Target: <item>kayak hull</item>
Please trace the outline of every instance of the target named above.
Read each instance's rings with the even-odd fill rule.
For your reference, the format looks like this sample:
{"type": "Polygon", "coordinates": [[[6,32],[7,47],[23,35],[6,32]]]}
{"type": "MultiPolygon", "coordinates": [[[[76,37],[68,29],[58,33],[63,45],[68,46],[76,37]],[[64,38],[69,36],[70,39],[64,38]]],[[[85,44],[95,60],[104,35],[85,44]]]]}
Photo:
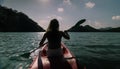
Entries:
{"type": "Polygon", "coordinates": [[[34,58],[32,63],[29,67],[29,69],[78,69],[77,64],[75,57],[69,50],[65,45],[64,43],[61,43],[61,47],[63,51],[63,57],[48,57],[46,52],[47,50],[47,44],[44,45],[41,52],[40,51],[39,55],[34,58]]]}

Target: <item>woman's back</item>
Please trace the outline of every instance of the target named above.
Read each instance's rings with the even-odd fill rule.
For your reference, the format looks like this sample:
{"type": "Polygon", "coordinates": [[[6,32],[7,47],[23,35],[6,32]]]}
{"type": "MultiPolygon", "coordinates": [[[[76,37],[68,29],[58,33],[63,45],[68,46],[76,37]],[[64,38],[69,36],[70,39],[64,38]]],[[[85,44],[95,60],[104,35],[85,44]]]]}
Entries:
{"type": "Polygon", "coordinates": [[[46,39],[48,40],[48,49],[47,53],[49,57],[52,56],[62,56],[61,43],[62,36],[63,37],[67,39],[71,39],[70,38],[67,32],[68,31],[61,32],[63,31],[59,31],[59,23],[57,19],[53,19],[53,21],[52,19],[48,27],[46,32],[43,37],[39,45],[40,45],[40,48],[46,39]]]}
{"type": "Polygon", "coordinates": [[[61,31],[50,31],[46,33],[46,37],[48,40],[48,48],[51,49],[56,49],[60,48],[61,45],[62,33],[61,31]]]}

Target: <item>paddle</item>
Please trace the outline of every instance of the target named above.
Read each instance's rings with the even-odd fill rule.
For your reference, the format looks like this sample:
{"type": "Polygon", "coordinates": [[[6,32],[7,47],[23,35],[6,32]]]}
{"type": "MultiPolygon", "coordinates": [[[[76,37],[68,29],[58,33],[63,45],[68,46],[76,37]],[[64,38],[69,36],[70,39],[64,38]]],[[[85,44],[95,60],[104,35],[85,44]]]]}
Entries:
{"type": "Polygon", "coordinates": [[[79,26],[79,25],[84,23],[86,20],[87,19],[83,19],[79,20],[75,26],[79,26]]]}
{"type": "MultiPolygon", "coordinates": [[[[33,50],[29,52],[25,53],[19,56],[26,58],[29,58],[30,54],[40,48],[39,46],[38,48],[36,48],[33,50]]],[[[43,47],[46,43],[47,45],[47,42],[42,45],[43,47]]]]}

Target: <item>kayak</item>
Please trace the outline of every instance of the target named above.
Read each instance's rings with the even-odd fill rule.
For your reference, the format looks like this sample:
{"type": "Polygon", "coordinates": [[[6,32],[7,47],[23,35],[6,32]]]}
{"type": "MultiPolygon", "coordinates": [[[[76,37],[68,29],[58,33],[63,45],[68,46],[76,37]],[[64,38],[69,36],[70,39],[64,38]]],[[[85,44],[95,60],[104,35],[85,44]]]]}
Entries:
{"type": "Polygon", "coordinates": [[[61,48],[63,52],[63,58],[61,57],[55,57],[49,58],[47,55],[47,51],[48,47],[47,44],[44,45],[41,50],[38,54],[37,56],[34,56],[32,64],[29,66],[29,69],[78,69],[77,62],[75,57],[71,51],[69,51],[69,50],[65,45],[64,43],[61,43],[61,48]]]}

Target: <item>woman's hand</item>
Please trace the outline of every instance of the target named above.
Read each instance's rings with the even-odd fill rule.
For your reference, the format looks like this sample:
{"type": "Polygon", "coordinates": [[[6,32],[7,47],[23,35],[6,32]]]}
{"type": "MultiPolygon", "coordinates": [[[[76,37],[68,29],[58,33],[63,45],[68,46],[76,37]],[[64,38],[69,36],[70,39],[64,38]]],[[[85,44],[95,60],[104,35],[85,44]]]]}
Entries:
{"type": "Polygon", "coordinates": [[[48,43],[48,42],[44,43],[41,43],[43,44],[39,43],[39,48],[43,47],[44,45],[48,43]]]}
{"type": "Polygon", "coordinates": [[[39,47],[40,49],[43,45],[44,44],[39,43],[39,47]]]}
{"type": "Polygon", "coordinates": [[[69,34],[68,34],[67,30],[64,30],[64,37],[69,40],[70,38],[69,34]]]}

